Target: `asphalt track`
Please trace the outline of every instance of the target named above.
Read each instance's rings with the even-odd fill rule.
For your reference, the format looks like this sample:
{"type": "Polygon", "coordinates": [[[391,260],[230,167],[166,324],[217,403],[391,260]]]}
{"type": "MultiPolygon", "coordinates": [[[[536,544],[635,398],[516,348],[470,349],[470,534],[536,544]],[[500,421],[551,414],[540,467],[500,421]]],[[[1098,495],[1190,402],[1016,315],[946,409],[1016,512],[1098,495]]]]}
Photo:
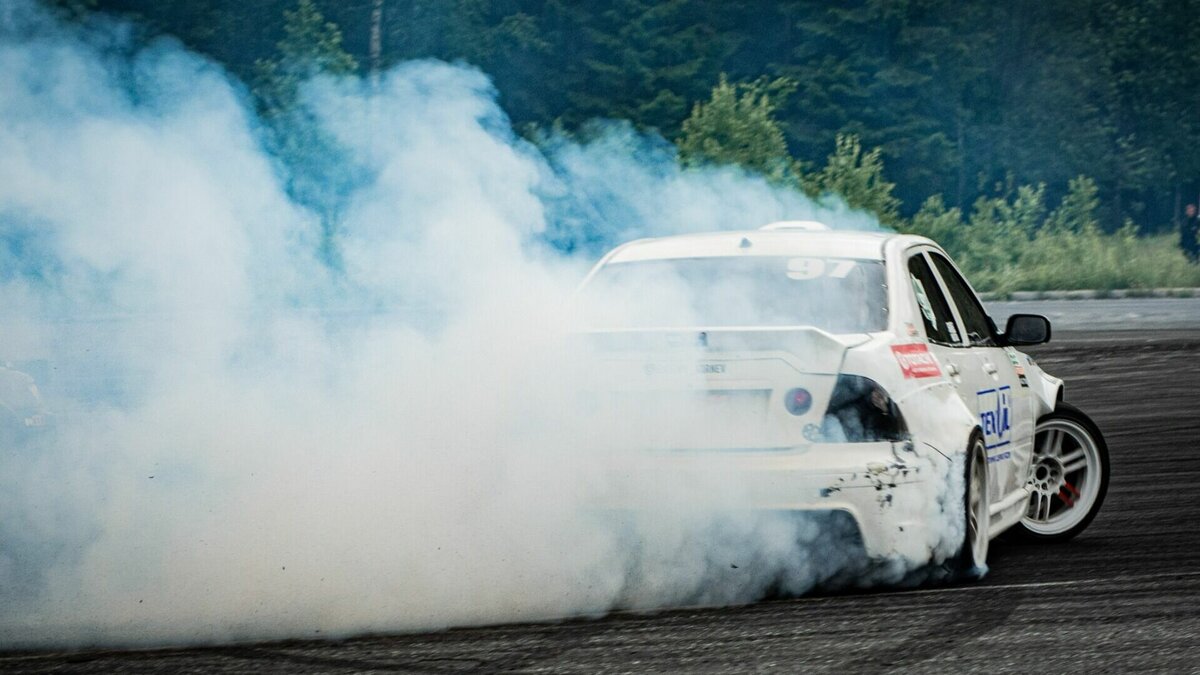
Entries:
{"type": "MultiPolygon", "coordinates": [[[[1068,379],[1067,399],[1095,417],[1109,441],[1113,473],[1105,508],[1084,535],[1065,545],[1035,545],[1001,541],[993,543],[988,577],[979,583],[904,591],[881,591],[769,601],[742,607],[679,610],[558,623],[451,630],[432,634],[370,637],[337,642],[287,642],[192,649],[58,653],[0,653],[0,670],[15,672],[421,672],[825,672],[1200,672],[1200,530],[1193,517],[1200,502],[1200,329],[1059,332],[1053,343],[1030,351],[1051,372],[1068,379]]],[[[1038,308],[992,307],[997,315],[1038,308]]]]}

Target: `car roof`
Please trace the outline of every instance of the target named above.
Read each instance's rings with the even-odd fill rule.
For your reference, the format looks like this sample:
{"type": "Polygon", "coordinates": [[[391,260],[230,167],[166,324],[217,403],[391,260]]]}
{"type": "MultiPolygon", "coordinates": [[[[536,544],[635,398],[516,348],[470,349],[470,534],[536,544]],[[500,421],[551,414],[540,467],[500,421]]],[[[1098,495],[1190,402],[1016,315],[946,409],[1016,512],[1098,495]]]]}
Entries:
{"type": "Polygon", "coordinates": [[[681,235],[632,241],[618,248],[608,255],[607,264],[651,260],[735,256],[806,256],[859,259],[864,260],[884,260],[885,245],[897,239],[910,240],[914,243],[933,243],[923,238],[886,232],[791,229],[784,228],[769,230],[732,231],[681,235]]]}

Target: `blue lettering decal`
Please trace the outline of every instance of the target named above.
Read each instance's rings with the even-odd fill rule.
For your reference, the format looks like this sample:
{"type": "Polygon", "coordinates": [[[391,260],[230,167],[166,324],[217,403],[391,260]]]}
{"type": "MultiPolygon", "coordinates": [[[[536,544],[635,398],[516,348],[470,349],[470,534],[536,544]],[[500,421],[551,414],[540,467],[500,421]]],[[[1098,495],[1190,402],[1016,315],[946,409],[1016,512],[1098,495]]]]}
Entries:
{"type": "Polygon", "coordinates": [[[1009,444],[1011,440],[1012,421],[1011,398],[1011,386],[1006,386],[995,389],[990,389],[977,392],[977,405],[979,412],[981,426],[984,436],[985,447],[989,450],[1009,444]]]}

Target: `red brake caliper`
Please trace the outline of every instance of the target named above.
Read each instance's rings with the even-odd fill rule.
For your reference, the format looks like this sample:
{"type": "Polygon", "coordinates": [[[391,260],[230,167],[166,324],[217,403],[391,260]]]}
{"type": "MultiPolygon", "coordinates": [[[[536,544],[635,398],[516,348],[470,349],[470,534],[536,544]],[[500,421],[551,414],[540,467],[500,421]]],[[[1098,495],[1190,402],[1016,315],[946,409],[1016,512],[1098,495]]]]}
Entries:
{"type": "Polygon", "coordinates": [[[1069,507],[1073,507],[1075,499],[1079,498],[1081,494],[1071,483],[1064,481],[1063,486],[1057,496],[1069,507]],[[1065,494],[1069,491],[1071,494],[1065,494]]]}

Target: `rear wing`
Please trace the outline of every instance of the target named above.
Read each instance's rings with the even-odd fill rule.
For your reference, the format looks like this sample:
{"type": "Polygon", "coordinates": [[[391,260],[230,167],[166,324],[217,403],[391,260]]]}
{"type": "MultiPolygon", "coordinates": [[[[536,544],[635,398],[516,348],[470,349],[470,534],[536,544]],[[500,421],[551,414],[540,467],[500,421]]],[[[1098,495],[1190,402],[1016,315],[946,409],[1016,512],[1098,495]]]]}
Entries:
{"type": "Polygon", "coordinates": [[[697,359],[711,357],[717,353],[786,352],[800,371],[817,374],[836,374],[840,372],[845,351],[870,339],[866,334],[838,336],[814,327],[781,327],[659,328],[617,329],[581,331],[576,335],[598,352],[641,352],[656,353],[673,352],[684,358],[690,353],[697,359]]]}

